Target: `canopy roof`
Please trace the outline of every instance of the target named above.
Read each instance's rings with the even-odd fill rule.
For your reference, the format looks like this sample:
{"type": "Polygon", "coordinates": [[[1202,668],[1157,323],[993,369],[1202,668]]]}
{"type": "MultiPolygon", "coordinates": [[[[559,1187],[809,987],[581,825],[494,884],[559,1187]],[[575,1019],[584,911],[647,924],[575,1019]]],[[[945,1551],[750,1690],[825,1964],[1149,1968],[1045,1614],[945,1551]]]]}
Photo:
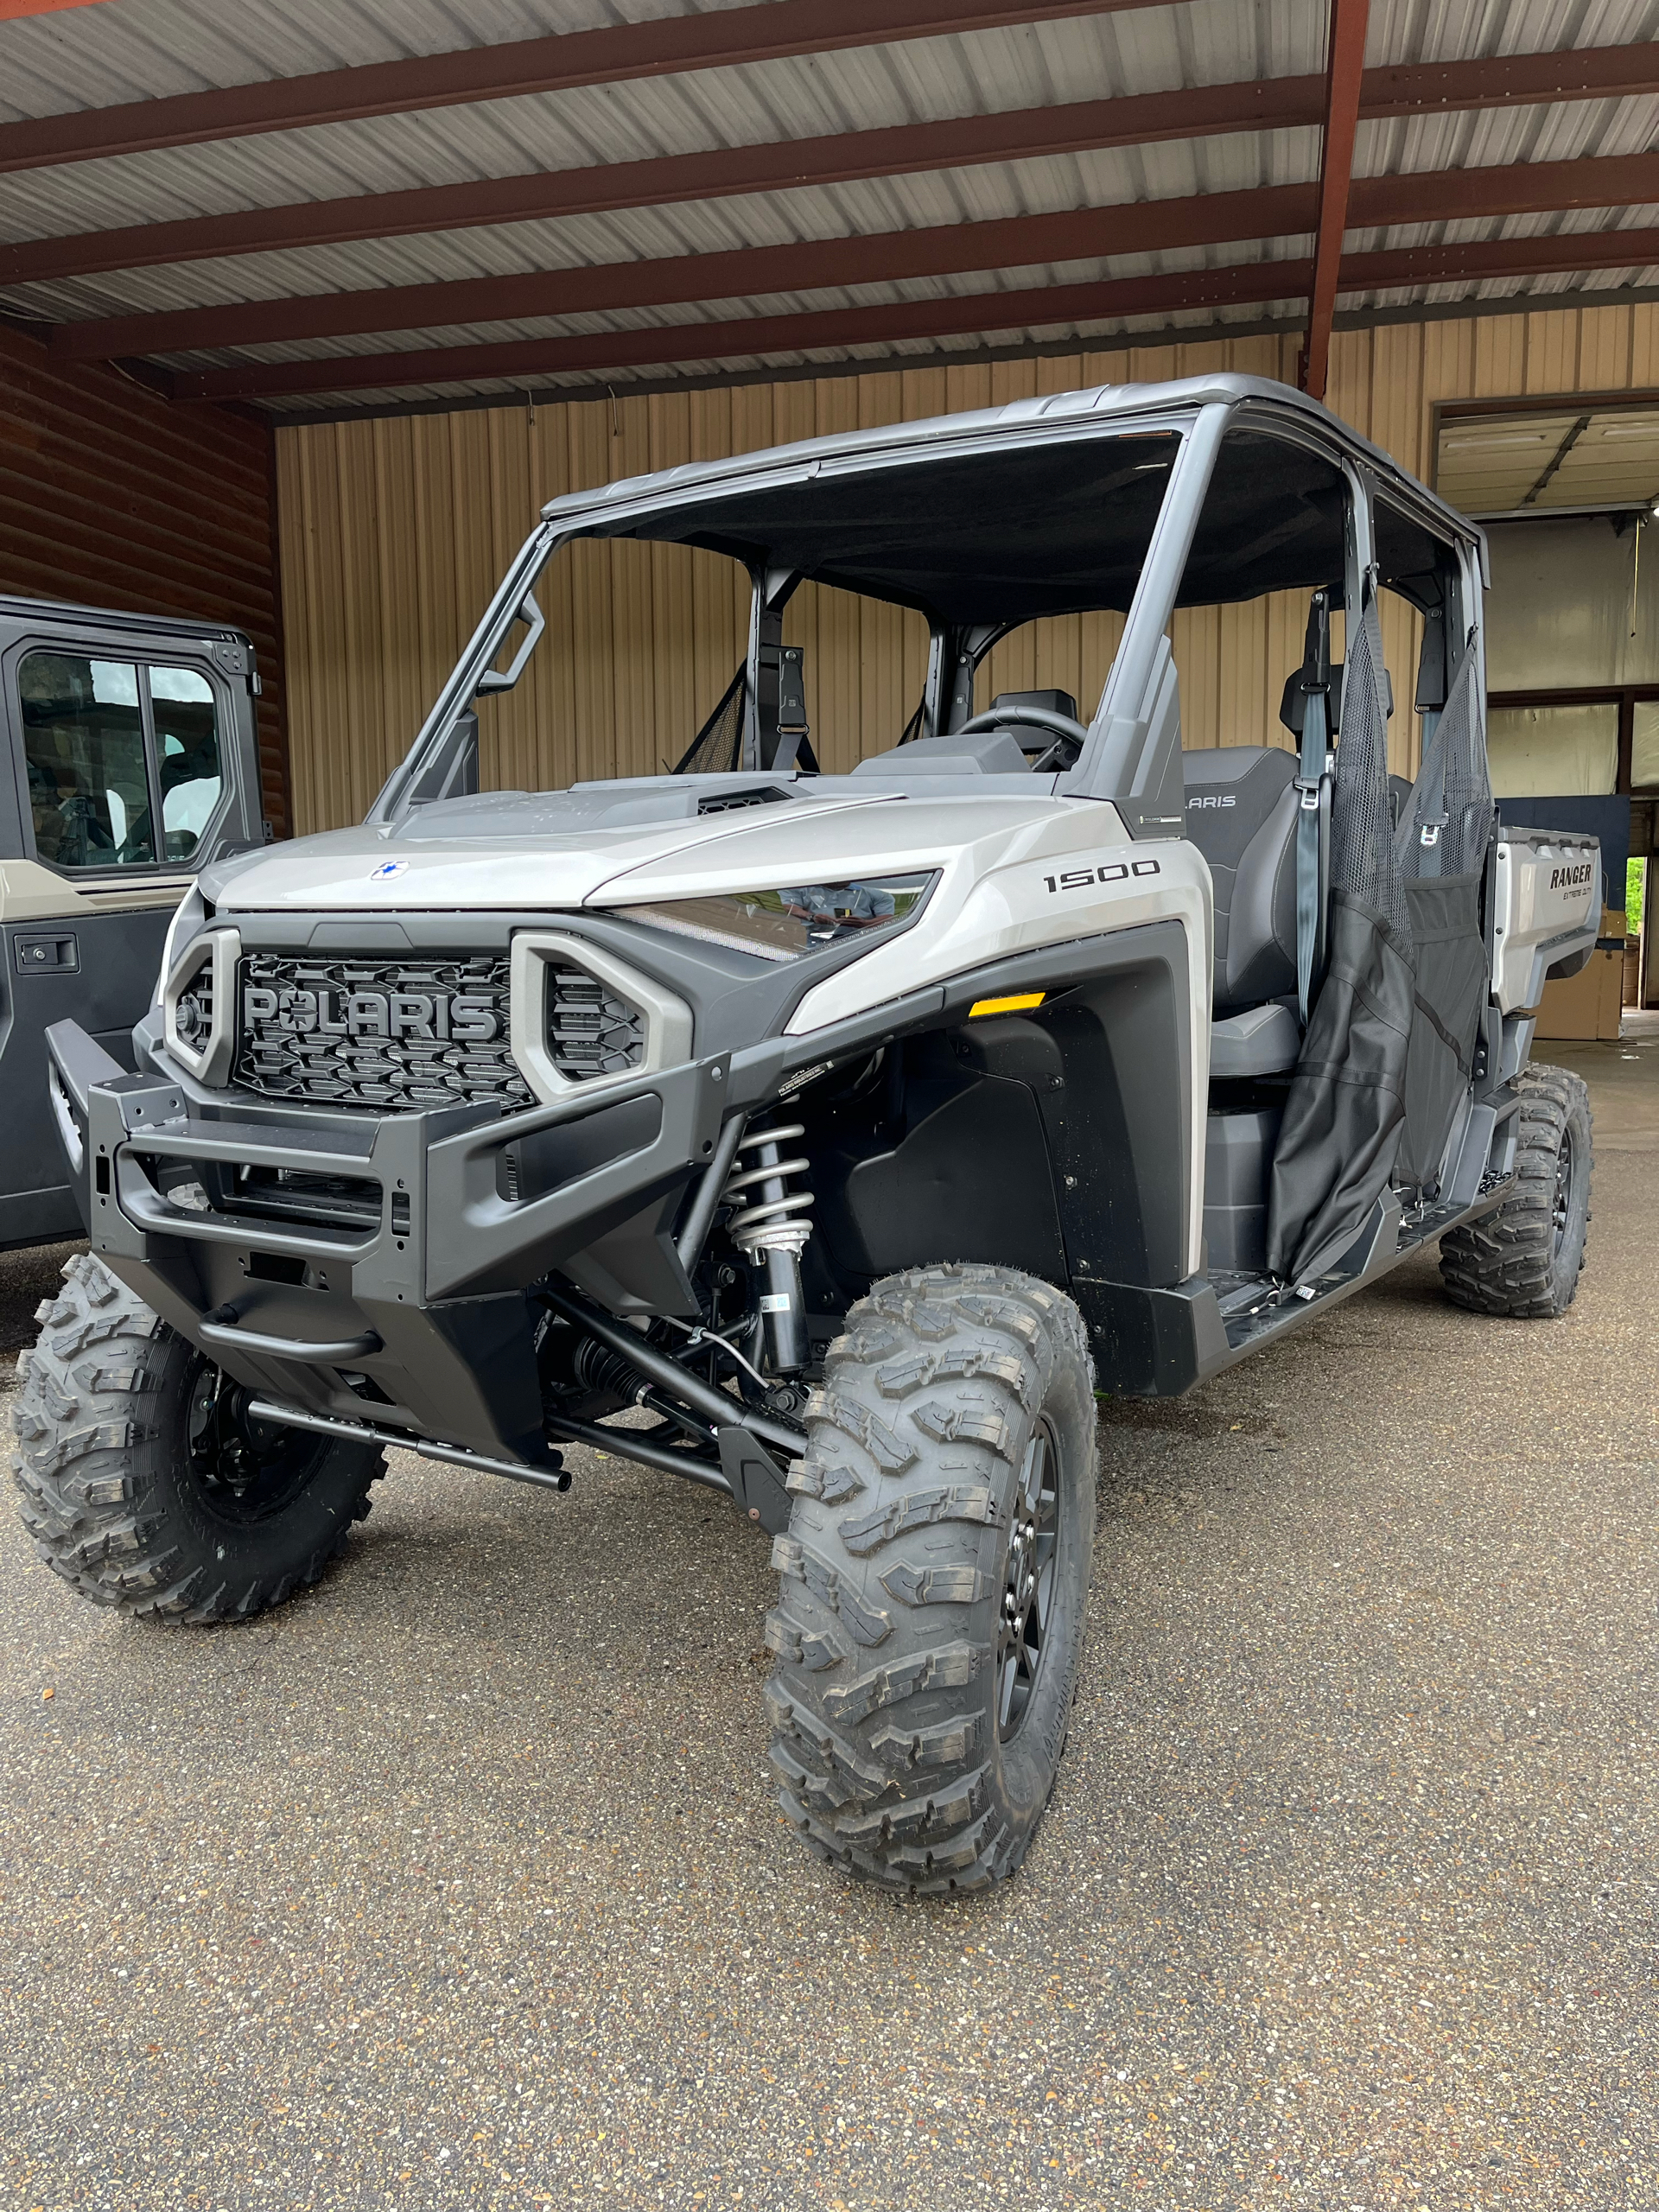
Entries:
{"type": "MultiPolygon", "coordinates": [[[[1128,426],[1090,438],[940,454],[920,445],[879,467],[709,487],[707,497],[601,526],[601,533],[696,545],[764,568],[918,608],[943,625],[1003,624],[1102,608],[1128,613],[1172,473],[1177,432],[1128,426]]],[[[1301,444],[1241,426],[1223,442],[1177,604],[1205,605],[1240,601],[1279,589],[1321,587],[1342,575],[1344,482],[1335,464],[1301,444]]],[[[1421,566],[1421,531],[1399,550],[1402,564],[1421,566]]]]}

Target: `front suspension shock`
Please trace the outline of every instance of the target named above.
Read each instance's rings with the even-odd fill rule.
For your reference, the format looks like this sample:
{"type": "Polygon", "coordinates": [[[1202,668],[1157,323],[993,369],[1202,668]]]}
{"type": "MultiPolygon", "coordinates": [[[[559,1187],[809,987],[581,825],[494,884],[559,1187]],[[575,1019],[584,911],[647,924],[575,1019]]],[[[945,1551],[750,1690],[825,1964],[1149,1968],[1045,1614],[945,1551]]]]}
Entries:
{"type": "Polygon", "coordinates": [[[721,1201],[733,1209],[728,1230],[761,1278],[760,1306],[769,1366],[779,1375],[798,1374],[806,1364],[810,1352],[799,1256],[812,1231],[812,1224],[804,1217],[814,1202],[811,1192],[791,1188],[789,1179],[809,1171],[806,1157],[784,1158],[784,1145],[805,1135],[804,1125],[797,1123],[748,1130],[739,1143],[737,1161],[724,1186],[721,1201]]]}

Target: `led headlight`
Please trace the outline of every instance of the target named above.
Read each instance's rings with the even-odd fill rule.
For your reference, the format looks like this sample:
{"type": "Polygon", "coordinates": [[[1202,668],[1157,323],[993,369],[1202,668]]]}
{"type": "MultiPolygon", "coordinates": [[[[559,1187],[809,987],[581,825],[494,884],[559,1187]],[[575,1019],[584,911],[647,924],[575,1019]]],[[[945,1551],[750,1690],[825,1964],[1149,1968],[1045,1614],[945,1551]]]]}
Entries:
{"type": "Polygon", "coordinates": [[[179,903],[167,932],[158,974],[152,995],[152,1008],[161,1008],[164,988],[182,949],[203,929],[207,911],[199,887],[193,882],[179,903]]]}
{"type": "Polygon", "coordinates": [[[872,877],[851,882],[809,884],[717,894],[631,906],[624,910],[628,918],[781,962],[801,958],[829,948],[869,944],[908,920],[937,879],[933,873],[872,877]]]}

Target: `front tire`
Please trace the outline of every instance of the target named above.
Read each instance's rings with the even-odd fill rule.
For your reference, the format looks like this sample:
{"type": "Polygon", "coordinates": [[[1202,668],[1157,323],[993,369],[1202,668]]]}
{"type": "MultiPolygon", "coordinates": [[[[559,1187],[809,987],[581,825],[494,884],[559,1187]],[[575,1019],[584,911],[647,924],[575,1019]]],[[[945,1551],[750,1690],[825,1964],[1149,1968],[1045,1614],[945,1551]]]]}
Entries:
{"type": "Polygon", "coordinates": [[[774,1543],[782,1593],[766,1634],[779,1661],[766,1694],[783,1808],[812,1848],[848,1872],[924,1895],[976,1888],[1012,1873],[1021,1862],[1053,1787],[1077,1690],[1095,1522],[1095,1402],[1086,1333],[1073,1302],[1046,1284],[1006,1268],[953,1264],[892,1276],[852,1309],[808,1412],[809,1449],[789,1484],[797,1496],[788,1531],[774,1543]]]}
{"type": "Polygon", "coordinates": [[[1593,1161],[1592,1128],[1587,1088],[1578,1074],[1541,1063],[1524,1068],[1516,1081],[1520,1101],[1514,1192],[1496,1211],[1446,1235],[1440,1244],[1440,1270],[1446,1292],[1457,1303],[1476,1313],[1518,1318],[1560,1318],[1572,1302],[1586,1262],[1593,1161]]]}
{"type": "Polygon", "coordinates": [[[238,1410],[245,1395],[90,1254],[68,1262],[63,1295],[41,1306],[41,1338],[17,1363],[22,1388],[13,1418],[20,1452],[12,1462],[24,1525],[45,1562],[89,1600],[130,1614],[190,1623],[250,1618],[317,1580],[368,1509],[368,1487],[383,1469],[378,1450],[296,1431],[250,1428],[238,1410]]]}

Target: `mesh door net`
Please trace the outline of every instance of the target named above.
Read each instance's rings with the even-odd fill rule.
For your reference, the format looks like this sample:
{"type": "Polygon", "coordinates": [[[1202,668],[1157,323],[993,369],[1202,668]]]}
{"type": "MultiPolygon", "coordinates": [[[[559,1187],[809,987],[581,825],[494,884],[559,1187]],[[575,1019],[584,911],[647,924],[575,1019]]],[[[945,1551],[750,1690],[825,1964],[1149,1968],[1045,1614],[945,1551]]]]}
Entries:
{"type": "Polygon", "coordinates": [[[741,666],[708,720],[675,767],[673,773],[734,772],[741,767],[746,689],[746,669],[741,666]]]}
{"type": "Polygon", "coordinates": [[[1274,1161],[1269,1195],[1268,1260],[1270,1273],[1297,1287],[1313,1283],[1334,1268],[1356,1242],[1392,1175],[1403,1125],[1407,1056],[1414,1013],[1414,978],[1408,904],[1396,860],[1387,780],[1387,719],[1380,626],[1373,575],[1363,586],[1363,614],[1350,644],[1332,803],[1331,901],[1327,964],[1288,1093],[1274,1161]]]}
{"type": "Polygon", "coordinates": [[[1488,987],[1487,958],[1481,922],[1480,886],[1492,828],[1493,808],[1477,684],[1477,639],[1471,631],[1402,816],[1395,842],[1395,861],[1404,882],[1414,947],[1414,1021],[1408,1057],[1405,1124],[1396,1179],[1430,1198],[1437,1195],[1459,1099],[1471,1080],[1474,1043],[1488,987]]]}

